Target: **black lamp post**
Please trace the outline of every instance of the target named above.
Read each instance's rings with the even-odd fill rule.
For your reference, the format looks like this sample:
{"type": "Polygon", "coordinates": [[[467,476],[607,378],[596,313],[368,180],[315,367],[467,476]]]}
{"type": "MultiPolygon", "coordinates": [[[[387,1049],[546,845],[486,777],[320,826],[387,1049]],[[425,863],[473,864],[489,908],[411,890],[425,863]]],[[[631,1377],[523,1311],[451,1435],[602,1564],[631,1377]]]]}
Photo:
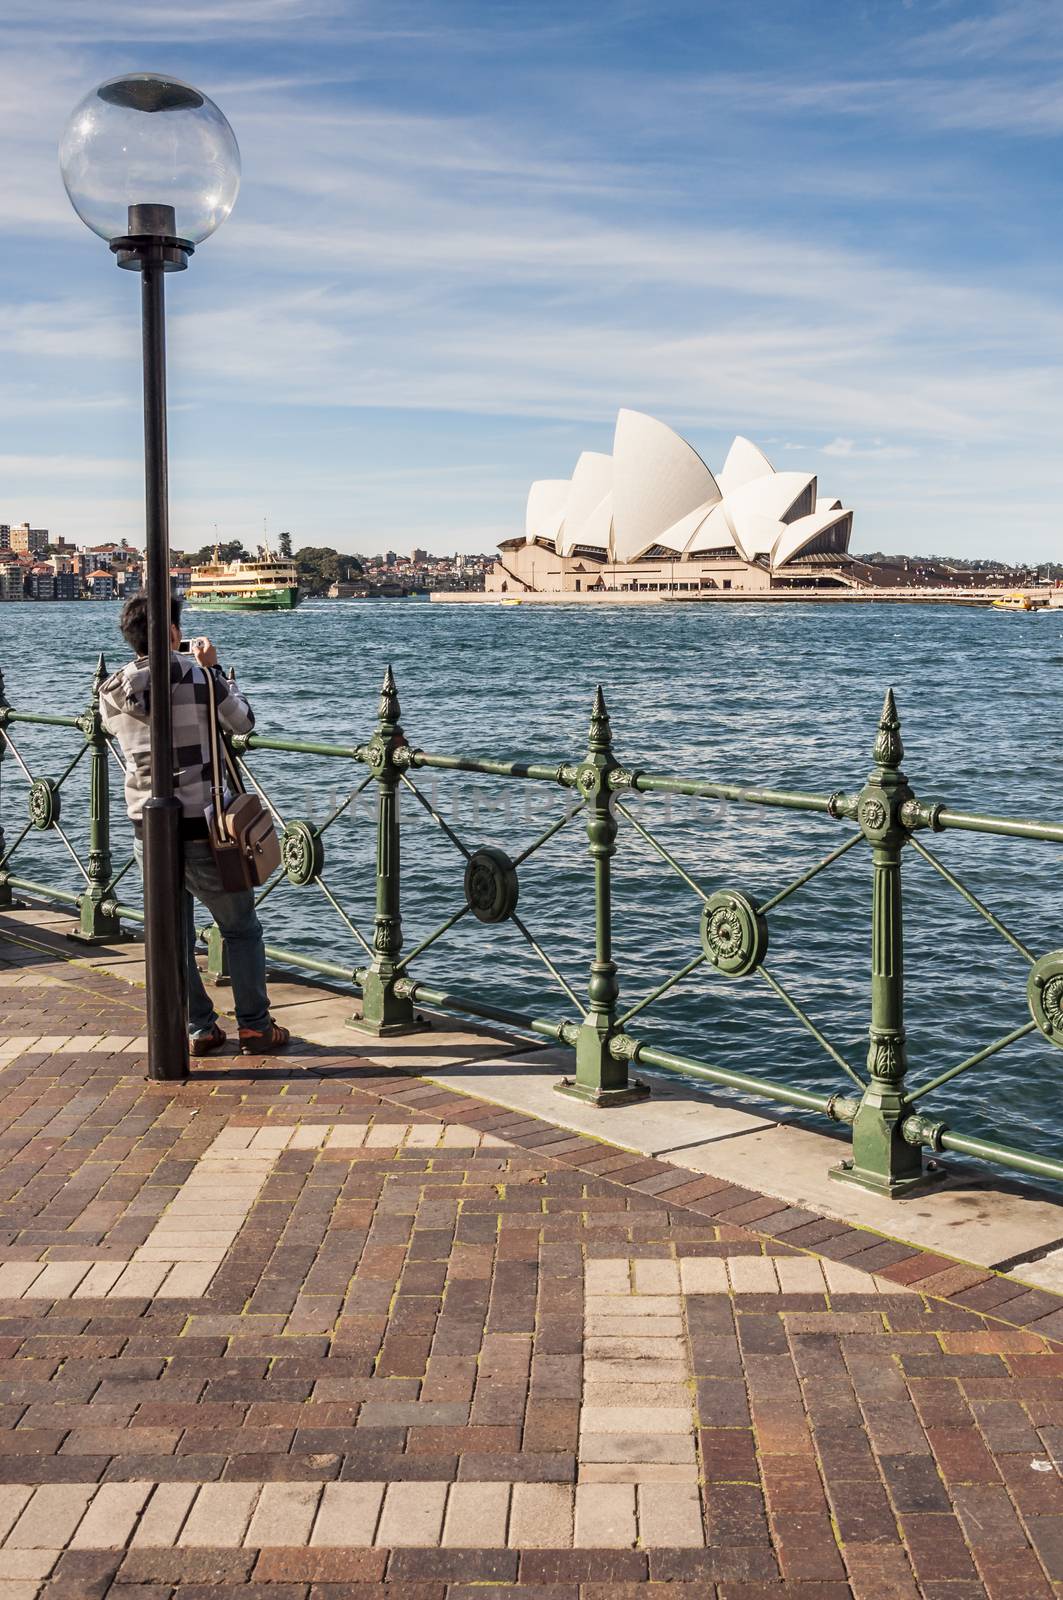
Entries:
{"type": "Polygon", "coordinates": [[[182,922],[183,886],[180,834],[181,806],[175,794],[170,683],[170,560],[169,556],[164,274],[185,269],[195,247],[229,215],[239,186],[240,156],[230,125],[212,101],[184,82],[139,72],[107,81],[85,97],[71,116],[60,147],[61,172],[72,205],[86,225],[109,243],[119,266],[141,274],[145,460],[147,598],[149,631],[151,794],[143,813],[146,981],[149,1076],[157,1080],[179,1080],[188,1076],[185,952],[182,922]]]}

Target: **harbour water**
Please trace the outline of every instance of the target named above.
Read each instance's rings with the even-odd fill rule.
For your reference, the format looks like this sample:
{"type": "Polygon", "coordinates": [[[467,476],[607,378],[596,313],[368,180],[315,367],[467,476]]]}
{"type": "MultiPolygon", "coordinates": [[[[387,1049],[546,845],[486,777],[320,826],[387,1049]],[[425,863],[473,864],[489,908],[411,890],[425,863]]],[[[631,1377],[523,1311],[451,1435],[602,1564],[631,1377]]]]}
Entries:
{"type": "MultiPolygon", "coordinates": [[[[596,683],[607,693],[618,759],[640,769],[826,793],[857,788],[866,776],[883,690],[892,683],[901,712],[908,778],[917,794],[969,810],[1060,820],[1053,683],[1063,660],[1063,614],[1004,615],[957,607],[836,607],[821,605],[619,608],[444,606],[413,601],[309,602],[297,611],[266,616],[188,612],[185,633],[209,631],[254,703],[260,732],[354,745],[372,733],[381,674],[392,662],[410,743],[434,751],[553,761],[579,759],[596,683]]],[[[910,1079],[930,1077],[1026,1021],[1025,962],[914,853],[904,860],[910,1079]]],[[[854,1068],[863,1071],[869,999],[869,853],[860,846],[772,914],[769,965],[854,1068]]],[[[702,968],[637,1022],[644,1036],[721,1065],[850,1094],[854,1087],[756,976],[732,981],[702,968]]],[[[785,811],[661,798],[638,804],[638,814],[704,888],[735,887],[764,900],[842,841],[850,825],[785,811]]],[[[125,657],[114,604],[0,606],[0,659],[10,703],[22,709],[82,711],[99,649],[114,666],[125,657]]],[[[625,1008],[698,953],[699,900],[622,820],[614,877],[615,951],[625,1008]]],[[[1035,1035],[963,1075],[920,1106],[964,1131],[1058,1155],[1063,1119],[1058,1083],[1063,1056],[1035,1035]]],[[[1036,954],[1063,947],[1063,896],[1057,847],[949,833],[927,842],[1036,954]]],[[[571,1003],[513,927],[488,928],[466,918],[414,965],[416,975],[539,1015],[573,1015],[571,1003]]],[[[579,995],[584,988],[594,926],[590,863],[578,817],[521,868],[519,915],[579,995]]],[[[569,795],[550,786],[421,773],[417,786],[469,847],[493,842],[515,856],[565,810],[569,795]]],[[[462,904],[463,859],[410,794],[402,794],[404,939],[408,951],[462,904]]],[[[259,752],[251,764],[284,816],[324,820],[366,773],[354,764],[259,752]]],[[[262,908],[268,940],[355,967],[365,953],[318,889],[283,885],[262,908]]],[[[350,805],[326,833],[325,879],[352,922],[371,937],[374,845],[371,793],[350,805]]],[[[58,837],[31,834],[11,870],[76,890],[78,873],[58,837]]],[[[35,774],[56,777],[76,752],[79,734],[18,727],[14,736],[35,774]]],[[[3,762],[2,817],[10,844],[26,820],[25,784],[13,760],[3,762]]],[[[63,825],[74,842],[83,842],[83,763],[64,792],[63,825]]],[[[115,827],[115,864],[128,858],[128,831],[115,827]]],[[[121,882],[123,898],[140,894],[133,870],[121,882]]],[[[123,817],[116,780],[112,812],[123,817]]]]}

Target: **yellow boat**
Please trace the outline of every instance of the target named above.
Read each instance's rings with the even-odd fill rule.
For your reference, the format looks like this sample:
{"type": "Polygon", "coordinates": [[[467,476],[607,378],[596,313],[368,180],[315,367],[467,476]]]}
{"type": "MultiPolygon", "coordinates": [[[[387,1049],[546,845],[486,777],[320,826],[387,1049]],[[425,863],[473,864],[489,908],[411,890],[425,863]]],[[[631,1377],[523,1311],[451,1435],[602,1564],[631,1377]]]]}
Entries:
{"type": "Polygon", "coordinates": [[[1021,592],[1016,592],[1004,596],[992,602],[992,609],[1007,611],[1032,612],[1040,608],[1037,602],[1028,594],[1021,592]]]}
{"type": "Polygon", "coordinates": [[[509,597],[501,599],[500,604],[506,606],[519,606],[522,602],[520,598],[514,597],[509,597]]]}

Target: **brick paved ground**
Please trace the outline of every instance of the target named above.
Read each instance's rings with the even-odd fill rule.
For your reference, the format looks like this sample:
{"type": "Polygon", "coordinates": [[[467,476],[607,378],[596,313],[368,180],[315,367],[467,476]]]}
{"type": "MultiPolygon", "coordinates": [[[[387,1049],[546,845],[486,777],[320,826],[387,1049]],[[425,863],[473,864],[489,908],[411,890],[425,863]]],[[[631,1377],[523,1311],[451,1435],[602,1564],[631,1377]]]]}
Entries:
{"type": "Polygon", "coordinates": [[[1056,1466],[1063,1422],[1063,1313],[1050,1295],[582,1138],[364,1062],[355,1052],[312,1050],[282,1061],[213,1060],[178,1087],[145,1083],[140,995],[116,978],[63,964],[57,940],[0,944],[0,1600],[504,1600],[975,1600],[1035,1600],[1063,1593],[1063,1488],[1056,1466]]]}

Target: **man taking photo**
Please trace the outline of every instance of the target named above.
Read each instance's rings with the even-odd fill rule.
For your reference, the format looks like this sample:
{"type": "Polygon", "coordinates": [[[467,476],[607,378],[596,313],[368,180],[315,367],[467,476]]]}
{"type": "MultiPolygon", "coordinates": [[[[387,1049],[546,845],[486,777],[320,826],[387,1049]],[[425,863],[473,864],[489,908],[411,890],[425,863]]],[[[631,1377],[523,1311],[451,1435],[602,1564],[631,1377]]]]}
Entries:
{"type": "MultiPolygon", "coordinates": [[[[175,793],[182,806],[181,834],[185,891],[179,913],[183,917],[187,966],[188,1020],[191,1053],[198,1058],[223,1048],[227,1040],[196,965],[193,896],[208,910],[226,943],[241,1053],[259,1055],[285,1050],[290,1033],[269,1015],[263,935],[251,890],[223,890],[210,845],[206,812],[211,802],[210,713],[206,674],[212,675],[218,720],[223,730],[244,734],[254,728],[254,715],[246,698],[220,670],[214,645],[206,637],[192,640],[186,652],[181,650],[180,601],[172,598],[170,675],[175,793]]],[[[148,616],[146,596],[138,595],[124,604],[119,627],[135,658],[101,686],[100,711],[104,727],[118,740],[125,758],[125,798],[135,837],[134,852],[142,865],[141,814],[150,793],[150,676],[148,662],[148,616]]]]}

